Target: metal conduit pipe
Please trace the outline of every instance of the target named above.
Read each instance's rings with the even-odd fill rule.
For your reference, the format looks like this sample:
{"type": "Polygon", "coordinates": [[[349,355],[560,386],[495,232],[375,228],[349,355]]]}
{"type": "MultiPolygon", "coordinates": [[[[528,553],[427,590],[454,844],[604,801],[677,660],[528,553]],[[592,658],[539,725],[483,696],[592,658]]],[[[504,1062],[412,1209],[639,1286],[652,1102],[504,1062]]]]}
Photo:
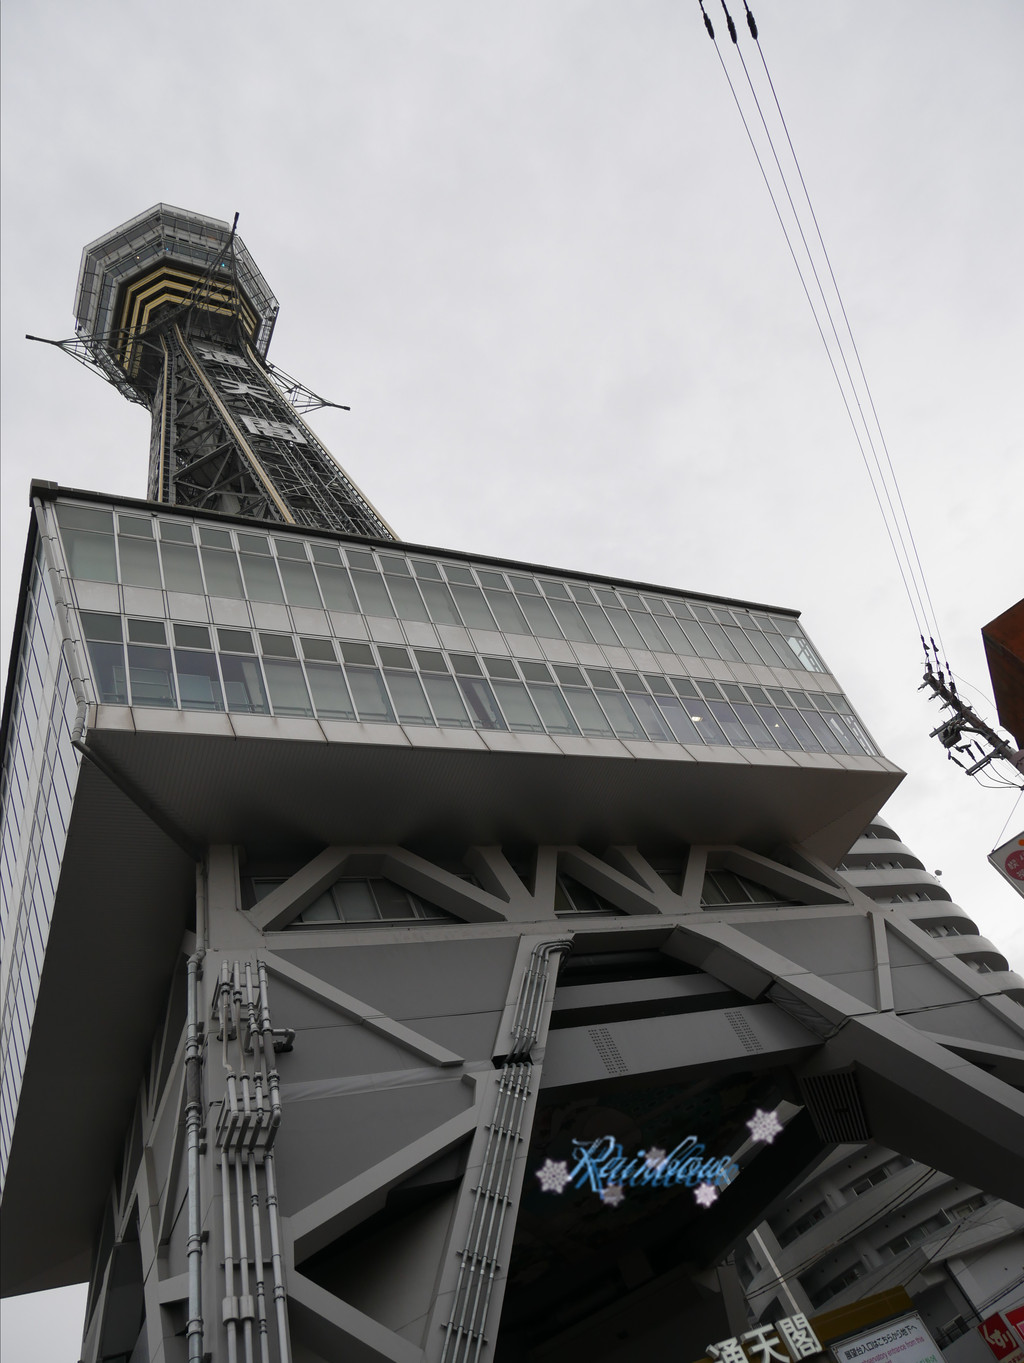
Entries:
{"type": "MultiPolygon", "coordinates": [[[[269,1336],[260,1208],[259,1171],[255,1156],[250,1148],[247,1164],[249,1178],[252,1227],[256,1319],[258,1331],[261,1363],[270,1363],[269,1336]]],[[[257,1139],[267,1125],[267,1116],[264,1095],[264,1069],[263,1050],[251,963],[246,961],[244,970],[247,1025],[246,1049],[252,1052],[254,1060],[254,1086],[255,1120],[254,1135],[257,1139]]]]}
{"type": "Polygon", "coordinates": [[[268,1217],[271,1241],[271,1253],[274,1282],[274,1296],[278,1333],[278,1342],[281,1363],[291,1363],[290,1337],[287,1313],[287,1298],[284,1275],[284,1264],[281,1246],[279,1212],[273,1151],[268,1150],[265,1155],[264,1167],[267,1189],[268,1217]]]}
{"type": "Polygon", "coordinates": [[[281,1121],[281,1104],[279,1076],[275,1059],[274,1036],[269,1010],[268,972],[264,961],[258,961],[260,1029],[258,1034],[263,1063],[266,1069],[270,1107],[264,1162],[274,1288],[273,1288],[281,1363],[291,1363],[290,1334],[288,1324],[284,1263],[281,1247],[280,1218],[276,1182],[275,1162],[272,1145],[281,1121]]]}
{"type": "Polygon", "coordinates": [[[539,1036],[553,958],[559,958],[571,949],[570,939],[540,944],[533,949],[522,982],[512,1026],[513,1044],[500,1075],[494,1113],[489,1128],[471,1212],[465,1250],[463,1251],[441,1354],[442,1363],[478,1363],[498,1266],[498,1257],[505,1221],[511,1202],[517,1156],[528,1107],[532,1069],[529,1053],[539,1036]]]}
{"type": "Polygon", "coordinates": [[[255,1271],[255,1297],[256,1317],[259,1335],[259,1349],[261,1363],[270,1363],[268,1324],[266,1300],[262,1232],[258,1178],[258,1167],[254,1156],[250,1153],[248,1160],[248,1168],[253,1241],[253,1259],[255,1271]]]}
{"type": "Polygon", "coordinates": [[[252,1300],[250,1289],[250,1273],[244,1185],[244,1172],[241,1158],[236,1158],[234,1162],[235,1184],[235,1206],[238,1230],[238,1257],[240,1276],[240,1295],[238,1301],[238,1315],[241,1319],[245,1363],[254,1363],[252,1323],[253,1319],[252,1300]]]}
{"type": "Polygon", "coordinates": [[[221,966],[217,997],[217,1012],[220,1031],[221,1051],[221,1063],[226,1075],[226,1099],[228,1106],[228,1116],[221,1133],[222,1148],[226,1151],[230,1148],[239,1117],[235,1071],[230,1061],[229,1048],[230,1018],[230,969],[226,961],[221,966]]]}
{"type": "Polygon", "coordinates": [[[187,965],[188,1015],[185,1057],[187,1177],[188,1225],[187,1254],[189,1289],[188,1323],[186,1331],[189,1363],[202,1363],[204,1344],[201,1291],[201,1261],[202,1249],[200,1195],[200,1137],[202,1125],[201,1065],[198,1012],[198,985],[202,956],[198,951],[189,958],[187,965]]]}
{"type": "MultiPolygon", "coordinates": [[[[230,1187],[229,1154],[225,1148],[222,1152],[221,1165],[221,1185],[224,1255],[225,1289],[225,1303],[230,1302],[235,1294],[235,1274],[232,1217],[232,1203],[230,1187]]],[[[237,1363],[237,1320],[233,1314],[225,1313],[228,1363],[237,1363]]]]}

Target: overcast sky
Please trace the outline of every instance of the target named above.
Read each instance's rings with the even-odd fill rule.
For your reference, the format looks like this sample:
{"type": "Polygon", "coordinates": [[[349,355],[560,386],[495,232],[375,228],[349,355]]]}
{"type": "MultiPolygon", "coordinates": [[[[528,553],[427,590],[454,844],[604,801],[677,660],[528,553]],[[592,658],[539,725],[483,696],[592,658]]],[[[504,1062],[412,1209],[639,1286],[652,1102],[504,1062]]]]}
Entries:
{"type": "MultiPolygon", "coordinates": [[[[145,494],[149,416],[65,356],[22,339],[25,332],[68,337],[81,247],[159,200],[228,219],[239,210],[241,234],[282,304],[270,358],[351,410],[312,418],[327,444],[404,539],[799,608],[805,626],[887,755],[909,772],[885,815],[1016,966],[1024,970],[1024,904],[984,861],[1012,812],[1014,794],[981,789],[949,763],[928,731],[939,721],[923,697],[914,625],[856,444],[779,226],[695,0],[334,0],[293,5],[7,1],[5,23],[3,653],[8,653],[32,477],[137,497],[145,494]]],[[[979,628],[1022,596],[1020,513],[1024,291],[1021,268],[1024,7],[1017,1],[757,0],[761,39],[856,334],[954,669],[994,718],[979,628]]],[[[77,1359],[84,1295],[78,1289],[13,1305],[3,1317],[4,1361],[77,1359]]],[[[1023,801],[1004,836],[1024,825],[1023,801]]]]}

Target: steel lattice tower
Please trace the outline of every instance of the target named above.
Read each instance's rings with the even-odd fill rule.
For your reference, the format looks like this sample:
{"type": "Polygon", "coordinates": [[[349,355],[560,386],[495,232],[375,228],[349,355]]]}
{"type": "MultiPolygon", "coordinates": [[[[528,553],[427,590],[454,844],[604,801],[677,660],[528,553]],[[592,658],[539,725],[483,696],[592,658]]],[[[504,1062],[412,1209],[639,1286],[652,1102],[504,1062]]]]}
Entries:
{"type": "Polygon", "coordinates": [[[83,252],[76,302],[77,338],[61,346],[96,369],[128,399],[146,406],[153,412],[148,492],[149,499],[200,510],[214,510],[291,524],[391,539],[394,533],[305,422],[302,413],[327,404],[302,385],[269,365],[266,359],[279,305],[242,242],[226,222],[160,204],[88,245],[83,252]]]}

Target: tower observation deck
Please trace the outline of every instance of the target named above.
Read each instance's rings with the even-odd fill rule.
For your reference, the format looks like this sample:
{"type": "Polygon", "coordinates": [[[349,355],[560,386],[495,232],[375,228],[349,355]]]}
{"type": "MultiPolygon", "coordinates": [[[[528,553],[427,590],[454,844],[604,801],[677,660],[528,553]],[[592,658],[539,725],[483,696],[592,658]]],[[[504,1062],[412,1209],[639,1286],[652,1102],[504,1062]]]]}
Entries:
{"type": "Polygon", "coordinates": [[[900,781],[791,609],[399,541],[295,411],[302,392],[266,361],[278,303],[226,223],[160,205],[85,248],[72,352],[154,415],[148,499],[36,483],[2,724],[0,1039],[0,1274],[7,1294],[90,1280],[82,1363],[683,1363],[742,1333],[718,1266],[837,1145],[869,1140],[1009,1201],[1024,1201],[1024,982],[937,883],[898,894],[888,866],[878,902],[840,864],[900,781]]]}
{"type": "Polygon", "coordinates": [[[390,539],[394,533],[303,420],[301,394],[320,402],[294,381],[282,382],[266,359],[278,311],[278,302],[243,243],[226,222],[159,204],[88,245],[83,252],[75,307],[79,350],[128,400],[146,405],[152,413],[148,496],[152,501],[390,539]]]}

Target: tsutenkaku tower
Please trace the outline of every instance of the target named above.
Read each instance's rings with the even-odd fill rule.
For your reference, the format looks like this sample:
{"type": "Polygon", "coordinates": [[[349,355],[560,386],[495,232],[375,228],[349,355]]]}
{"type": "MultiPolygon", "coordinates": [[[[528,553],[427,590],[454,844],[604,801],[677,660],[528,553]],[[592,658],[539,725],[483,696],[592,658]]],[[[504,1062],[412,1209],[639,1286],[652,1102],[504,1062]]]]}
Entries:
{"type": "Polygon", "coordinates": [[[278,311],[277,301],[241,240],[224,221],[160,204],[86,246],[83,254],[76,300],[77,340],[64,347],[89,361],[128,399],[146,405],[153,413],[148,492],[150,500],[201,510],[214,510],[294,525],[325,528],[378,537],[392,537],[390,528],[303,420],[301,413],[324,403],[300,384],[270,367],[266,358],[278,311]]]}
{"type": "Polygon", "coordinates": [[[318,399],[265,360],[278,305],[241,243],[225,223],[159,205],[85,249],[71,352],[154,415],[148,499],[35,483],[2,730],[0,1073],[0,1268],[9,1294],[89,1281],[83,1363],[687,1363],[746,1330],[726,1257],[836,1145],[873,1140],[1009,1200],[1024,1198],[1024,983],[936,882],[878,903],[842,875],[839,863],[900,781],[790,609],[399,541],[300,417],[318,399]],[[573,1176],[582,1149],[604,1150],[599,1168],[573,1176]]]}

